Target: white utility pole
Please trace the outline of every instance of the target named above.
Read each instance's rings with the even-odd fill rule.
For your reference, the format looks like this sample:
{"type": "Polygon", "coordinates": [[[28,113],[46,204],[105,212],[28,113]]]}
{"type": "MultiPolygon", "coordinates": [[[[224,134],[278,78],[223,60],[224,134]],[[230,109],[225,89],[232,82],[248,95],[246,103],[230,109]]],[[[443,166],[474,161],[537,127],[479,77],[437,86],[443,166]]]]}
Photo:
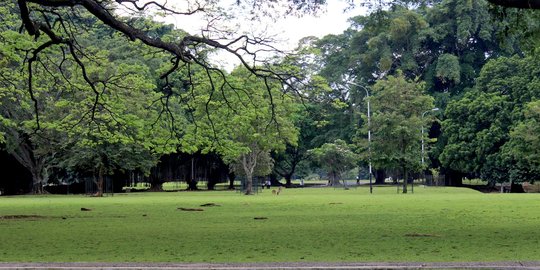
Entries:
{"type": "Polygon", "coordinates": [[[367,104],[367,109],[368,129],[368,148],[369,168],[369,178],[370,192],[371,194],[373,189],[372,182],[372,172],[371,151],[371,119],[370,106],[370,102],[369,97],[370,97],[368,89],[365,86],[357,84],[353,82],[347,82],[347,83],[361,88],[365,91],[366,95],[365,100],[366,98],[367,104]]]}

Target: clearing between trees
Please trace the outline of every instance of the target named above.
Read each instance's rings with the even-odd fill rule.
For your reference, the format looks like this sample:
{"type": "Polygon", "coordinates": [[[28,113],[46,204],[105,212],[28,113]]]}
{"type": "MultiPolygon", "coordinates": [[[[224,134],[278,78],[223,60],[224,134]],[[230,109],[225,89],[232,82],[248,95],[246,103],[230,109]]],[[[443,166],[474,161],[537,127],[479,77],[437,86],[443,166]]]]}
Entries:
{"type": "Polygon", "coordinates": [[[416,187],[413,194],[396,194],[396,187],[376,187],[370,196],[367,186],[349,190],[329,188],[286,189],[277,197],[267,190],[254,196],[244,196],[232,191],[164,193],[127,193],[102,198],[59,195],[0,197],[0,262],[42,262],[173,263],[226,263],[337,262],[342,263],[375,262],[468,262],[539,261],[540,236],[537,232],[540,219],[538,194],[486,194],[463,188],[435,187],[416,187]],[[181,211],[180,209],[201,209],[204,211],[181,211]],[[201,205],[219,205],[219,207],[206,207],[201,205]]]}

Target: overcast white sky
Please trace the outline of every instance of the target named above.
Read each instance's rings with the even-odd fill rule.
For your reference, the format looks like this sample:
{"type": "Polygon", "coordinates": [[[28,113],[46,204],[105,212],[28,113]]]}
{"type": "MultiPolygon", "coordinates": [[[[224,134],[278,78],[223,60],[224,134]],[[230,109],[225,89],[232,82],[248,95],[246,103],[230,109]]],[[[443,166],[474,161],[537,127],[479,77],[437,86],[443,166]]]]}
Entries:
{"type": "MultiPolygon", "coordinates": [[[[341,34],[349,25],[348,18],[362,14],[366,14],[365,10],[358,7],[348,10],[346,1],[338,0],[328,0],[328,4],[320,13],[315,16],[311,15],[305,15],[301,17],[291,16],[274,21],[269,19],[262,18],[259,23],[245,19],[239,18],[234,23],[238,25],[231,27],[240,35],[246,32],[254,33],[263,32],[268,36],[273,36],[280,41],[275,44],[275,47],[285,51],[294,49],[298,45],[298,41],[302,38],[310,36],[322,37],[329,34],[341,34]]],[[[204,19],[193,16],[179,17],[168,17],[166,21],[176,24],[180,28],[194,34],[200,33],[200,29],[205,27],[207,23],[204,19]]],[[[225,55],[219,55],[216,60],[229,70],[234,66],[238,64],[234,59],[225,55]]],[[[241,14],[236,17],[242,17],[241,14]]]]}
{"type": "Polygon", "coordinates": [[[328,34],[341,34],[349,25],[348,18],[366,13],[357,7],[351,10],[346,10],[347,4],[341,1],[334,0],[330,0],[325,12],[320,14],[319,16],[305,16],[300,18],[294,17],[288,17],[274,25],[275,29],[282,32],[284,36],[288,37],[289,42],[285,45],[292,49],[296,46],[299,40],[304,37],[311,36],[322,37],[328,34]]]}

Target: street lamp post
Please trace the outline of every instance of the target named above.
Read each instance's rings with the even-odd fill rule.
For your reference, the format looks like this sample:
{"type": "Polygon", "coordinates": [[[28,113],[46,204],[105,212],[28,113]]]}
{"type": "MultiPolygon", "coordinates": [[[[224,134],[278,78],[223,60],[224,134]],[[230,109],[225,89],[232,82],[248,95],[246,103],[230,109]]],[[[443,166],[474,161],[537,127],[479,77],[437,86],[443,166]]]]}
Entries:
{"type": "MultiPolygon", "coordinates": [[[[424,152],[425,154],[424,137],[424,125],[423,121],[425,114],[433,111],[437,111],[440,109],[438,108],[437,107],[430,110],[428,110],[422,113],[421,118],[422,122],[421,127],[421,161],[422,169],[423,171],[425,161],[424,152]]],[[[425,180],[425,175],[424,178],[425,180]]]]}
{"type": "Polygon", "coordinates": [[[357,84],[353,82],[347,82],[350,84],[361,88],[365,91],[366,95],[365,100],[366,98],[367,104],[367,109],[368,129],[368,150],[369,170],[369,178],[370,194],[371,194],[373,190],[372,179],[372,172],[371,151],[371,119],[370,106],[370,102],[369,97],[370,97],[368,89],[365,86],[357,84]]]}

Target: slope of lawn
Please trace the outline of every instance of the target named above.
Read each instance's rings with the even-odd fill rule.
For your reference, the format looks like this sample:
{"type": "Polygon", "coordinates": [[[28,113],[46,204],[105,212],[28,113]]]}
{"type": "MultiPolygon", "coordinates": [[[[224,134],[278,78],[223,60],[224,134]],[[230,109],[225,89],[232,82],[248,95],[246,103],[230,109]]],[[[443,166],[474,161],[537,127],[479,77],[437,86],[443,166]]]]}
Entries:
{"type": "Polygon", "coordinates": [[[96,198],[80,196],[32,196],[0,197],[0,262],[228,262],[363,261],[489,261],[540,260],[540,194],[483,194],[468,189],[452,188],[415,188],[415,194],[396,194],[396,187],[376,187],[372,196],[366,187],[348,190],[328,188],[286,189],[278,197],[267,190],[258,195],[245,196],[233,191],[207,192],[139,193],[117,194],[112,197],[96,198]],[[177,208],[197,208],[205,211],[182,211],[177,208]],[[200,207],[204,203],[213,203],[220,206],[200,207]],[[80,211],[85,207],[92,211],[80,211]]]}

